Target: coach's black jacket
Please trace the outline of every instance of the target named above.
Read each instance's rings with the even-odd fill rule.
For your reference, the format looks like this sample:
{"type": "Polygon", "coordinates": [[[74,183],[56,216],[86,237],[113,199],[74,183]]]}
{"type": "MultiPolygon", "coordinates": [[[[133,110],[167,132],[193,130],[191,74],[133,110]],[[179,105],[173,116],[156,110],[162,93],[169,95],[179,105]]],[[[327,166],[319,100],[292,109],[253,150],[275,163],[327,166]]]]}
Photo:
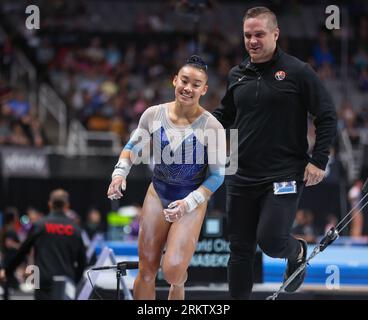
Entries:
{"type": "Polygon", "coordinates": [[[239,146],[238,144],[239,160],[237,174],[229,179],[236,185],[249,185],[275,181],[285,181],[285,179],[294,179],[301,180],[308,161],[324,170],[328,161],[329,149],[336,135],[336,114],[332,100],[330,96],[316,74],[309,65],[285,53],[278,47],[271,61],[259,64],[251,63],[249,58],[239,65],[232,68],[229,74],[227,90],[222,102],[222,107],[214,111],[213,115],[220,121],[225,128],[233,127],[238,130],[239,146]],[[307,116],[308,112],[315,117],[314,123],[316,127],[316,143],[311,158],[307,153],[308,148],[307,135],[307,116]]]}
{"type": "Polygon", "coordinates": [[[82,240],[80,228],[75,224],[62,212],[52,212],[46,217],[35,223],[26,239],[22,244],[15,257],[5,267],[6,275],[13,273],[15,269],[23,260],[32,247],[34,248],[34,263],[39,268],[40,274],[40,289],[50,289],[52,285],[52,280],[53,276],[58,275],[67,276],[76,283],[81,279],[86,263],[86,259],[85,248],[82,240]]]}

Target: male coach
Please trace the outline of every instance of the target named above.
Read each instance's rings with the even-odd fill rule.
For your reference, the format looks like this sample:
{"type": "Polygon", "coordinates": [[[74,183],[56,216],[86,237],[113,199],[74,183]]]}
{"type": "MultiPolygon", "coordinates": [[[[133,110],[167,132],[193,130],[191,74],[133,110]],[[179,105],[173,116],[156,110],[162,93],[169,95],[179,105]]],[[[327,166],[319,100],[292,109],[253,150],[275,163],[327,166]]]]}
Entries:
{"type": "MultiPolygon", "coordinates": [[[[330,96],[316,74],[309,65],[282,51],[277,45],[279,30],[275,14],[266,7],[255,7],[246,12],[243,21],[244,44],[249,56],[245,61],[231,69],[229,73],[227,89],[220,108],[213,113],[226,129],[231,126],[238,130],[239,143],[238,150],[238,169],[236,174],[227,178],[227,207],[230,248],[231,252],[228,267],[229,288],[231,296],[236,299],[249,299],[253,283],[253,265],[257,243],[268,256],[288,259],[285,275],[285,280],[306,260],[307,246],[304,240],[293,238],[290,233],[303,186],[312,186],[322,181],[329,154],[329,148],[336,134],[336,113],[330,96]],[[316,129],[316,142],[312,155],[307,155],[308,145],[307,138],[308,112],[313,116],[316,129]]],[[[298,289],[304,280],[304,271],[286,287],[286,291],[293,292],[298,289]]]]}

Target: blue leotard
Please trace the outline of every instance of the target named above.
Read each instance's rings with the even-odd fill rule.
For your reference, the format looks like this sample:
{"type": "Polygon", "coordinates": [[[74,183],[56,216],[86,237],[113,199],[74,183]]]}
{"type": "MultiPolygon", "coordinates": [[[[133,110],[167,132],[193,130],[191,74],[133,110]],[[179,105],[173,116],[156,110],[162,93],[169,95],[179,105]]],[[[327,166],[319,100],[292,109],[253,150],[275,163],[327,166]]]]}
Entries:
{"type": "Polygon", "coordinates": [[[224,179],[224,173],[226,153],[226,141],[224,129],[218,121],[207,111],[203,112],[194,122],[186,126],[178,126],[171,122],[168,113],[168,103],[148,108],[141,117],[138,128],[124,148],[136,153],[140,151],[145,144],[152,140],[153,150],[154,167],[152,180],[154,188],[158,195],[164,208],[170,203],[176,200],[185,198],[190,193],[202,185],[213,192],[221,185],[224,179]],[[203,133],[217,133],[207,135],[203,133]]]}

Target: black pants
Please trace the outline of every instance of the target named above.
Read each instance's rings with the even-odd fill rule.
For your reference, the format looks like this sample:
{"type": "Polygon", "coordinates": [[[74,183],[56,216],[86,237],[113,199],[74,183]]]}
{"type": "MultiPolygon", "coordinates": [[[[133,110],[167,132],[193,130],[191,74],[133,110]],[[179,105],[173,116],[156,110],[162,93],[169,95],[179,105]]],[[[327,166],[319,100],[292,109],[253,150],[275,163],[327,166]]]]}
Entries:
{"type": "Polygon", "coordinates": [[[48,288],[46,289],[36,289],[34,293],[34,299],[37,300],[55,300],[53,294],[53,290],[52,288],[48,288]]]}
{"type": "Polygon", "coordinates": [[[253,282],[253,267],[257,243],[265,254],[271,257],[279,258],[296,259],[300,251],[300,245],[298,241],[290,235],[291,228],[295,217],[302,189],[302,183],[298,183],[297,194],[274,195],[272,184],[250,187],[241,187],[227,186],[227,205],[228,223],[230,247],[230,258],[228,264],[228,272],[229,288],[231,297],[235,299],[249,299],[252,290],[253,282]]]}

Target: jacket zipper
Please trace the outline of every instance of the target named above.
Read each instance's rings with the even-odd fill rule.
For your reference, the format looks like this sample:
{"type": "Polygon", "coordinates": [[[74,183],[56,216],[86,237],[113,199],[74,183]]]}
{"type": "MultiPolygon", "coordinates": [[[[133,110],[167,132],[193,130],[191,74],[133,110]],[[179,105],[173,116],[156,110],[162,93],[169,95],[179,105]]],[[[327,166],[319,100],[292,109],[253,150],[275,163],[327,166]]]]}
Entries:
{"type": "Polygon", "coordinates": [[[259,85],[261,77],[262,76],[258,76],[257,80],[256,95],[256,100],[258,103],[259,89],[259,85]]]}
{"type": "MultiPolygon", "coordinates": [[[[259,91],[259,86],[261,78],[261,76],[258,70],[252,70],[256,72],[257,78],[256,95],[256,100],[258,103],[259,91]]],[[[234,87],[240,83],[243,79],[247,77],[246,75],[241,76],[243,77],[238,78],[238,81],[229,86],[228,90],[232,89],[234,87]]]]}
{"type": "Polygon", "coordinates": [[[257,77],[256,93],[256,103],[258,103],[259,93],[259,86],[261,78],[261,74],[257,68],[256,67],[252,70],[256,73],[257,77]]]}

